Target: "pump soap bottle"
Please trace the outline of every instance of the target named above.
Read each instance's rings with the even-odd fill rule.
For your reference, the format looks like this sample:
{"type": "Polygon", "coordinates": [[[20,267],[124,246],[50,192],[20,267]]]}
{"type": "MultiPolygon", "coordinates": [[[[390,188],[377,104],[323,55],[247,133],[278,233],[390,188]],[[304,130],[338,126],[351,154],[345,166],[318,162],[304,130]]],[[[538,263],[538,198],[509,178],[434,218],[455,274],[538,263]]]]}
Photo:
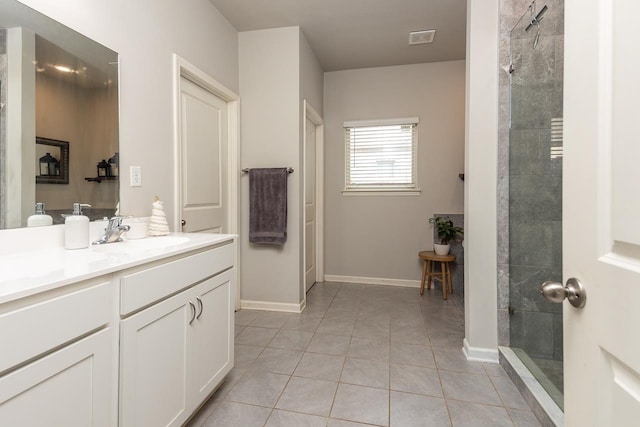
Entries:
{"type": "Polygon", "coordinates": [[[38,202],[35,206],[35,214],[28,217],[27,222],[27,226],[32,227],[45,226],[52,225],[53,221],[51,216],[46,214],[44,207],[44,203],[38,202]]]}
{"type": "Polygon", "coordinates": [[[87,204],[75,203],[73,205],[73,214],[65,216],[64,237],[64,245],[65,249],[81,249],[89,247],[89,217],[82,215],[82,208],[91,206],[87,204]]]}

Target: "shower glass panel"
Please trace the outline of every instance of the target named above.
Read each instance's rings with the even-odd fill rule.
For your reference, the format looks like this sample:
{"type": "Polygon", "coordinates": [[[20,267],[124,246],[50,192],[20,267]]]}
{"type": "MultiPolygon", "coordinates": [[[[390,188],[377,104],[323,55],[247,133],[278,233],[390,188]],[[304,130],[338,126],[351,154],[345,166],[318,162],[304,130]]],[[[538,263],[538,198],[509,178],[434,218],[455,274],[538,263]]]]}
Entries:
{"type": "Polygon", "coordinates": [[[547,303],[539,293],[539,285],[546,280],[562,281],[562,191],[563,35],[564,0],[538,0],[532,4],[512,30],[510,40],[512,71],[510,77],[509,193],[509,279],[510,345],[559,406],[563,407],[562,305],[547,303]]]}

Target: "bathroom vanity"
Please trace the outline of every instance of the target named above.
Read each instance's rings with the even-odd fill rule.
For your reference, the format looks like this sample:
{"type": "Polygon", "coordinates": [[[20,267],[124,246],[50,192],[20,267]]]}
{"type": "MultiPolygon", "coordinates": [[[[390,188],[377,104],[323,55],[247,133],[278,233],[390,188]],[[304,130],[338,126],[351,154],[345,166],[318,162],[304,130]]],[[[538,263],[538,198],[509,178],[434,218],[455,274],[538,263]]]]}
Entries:
{"type": "Polygon", "coordinates": [[[2,342],[0,354],[0,425],[137,426],[182,425],[218,386],[233,366],[233,315],[236,272],[236,244],[234,235],[176,233],[169,236],[127,241],[71,251],[56,247],[0,255],[0,331],[2,342]]]}

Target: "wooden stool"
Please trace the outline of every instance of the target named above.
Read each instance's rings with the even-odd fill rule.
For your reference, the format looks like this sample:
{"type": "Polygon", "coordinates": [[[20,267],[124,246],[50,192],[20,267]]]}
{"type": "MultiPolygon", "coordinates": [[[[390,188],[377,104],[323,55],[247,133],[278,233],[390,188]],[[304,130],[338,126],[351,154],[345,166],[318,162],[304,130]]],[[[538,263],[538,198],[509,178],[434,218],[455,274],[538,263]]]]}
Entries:
{"type": "Polygon", "coordinates": [[[419,251],[419,257],[424,260],[421,285],[419,294],[424,295],[425,280],[428,276],[427,285],[427,289],[431,289],[431,279],[442,281],[442,289],[443,299],[447,300],[447,286],[450,294],[453,294],[450,263],[456,261],[456,256],[451,254],[447,255],[438,255],[433,251],[419,251]],[[433,263],[436,262],[440,262],[440,272],[434,272],[433,263]]]}

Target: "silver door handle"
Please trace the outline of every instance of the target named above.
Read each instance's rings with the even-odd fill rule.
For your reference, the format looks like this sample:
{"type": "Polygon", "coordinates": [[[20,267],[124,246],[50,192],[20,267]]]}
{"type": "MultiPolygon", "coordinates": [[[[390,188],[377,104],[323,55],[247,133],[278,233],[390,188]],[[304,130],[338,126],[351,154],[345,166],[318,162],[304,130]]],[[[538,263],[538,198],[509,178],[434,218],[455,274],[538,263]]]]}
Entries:
{"type": "Polygon", "coordinates": [[[203,303],[200,297],[196,297],[196,299],[200,307],[200,311],[198,315],[197,313],[196,319],[199,319],[201,317],[203,310],[203,303]]]}
{"type": "Polygon", "coordinates": [[[196,308],[194,304],[190,301],[189,300],[189,304],[192,310],[192,316],[189,322],[189,324],[190,326],[195,319],[196,315],[196,308]]]}
{"type": "Polygon", "coordinates": [[[547,301],[554,303],[561,303],[566,297],[571,304],[571,305],[577,308],[583,308],[586,303],[586,290],[580,281],[576,278],[569,278],[564,287],[561,282],[547,281],[542,284],[540,288],[540,292],[547,301]]]}

